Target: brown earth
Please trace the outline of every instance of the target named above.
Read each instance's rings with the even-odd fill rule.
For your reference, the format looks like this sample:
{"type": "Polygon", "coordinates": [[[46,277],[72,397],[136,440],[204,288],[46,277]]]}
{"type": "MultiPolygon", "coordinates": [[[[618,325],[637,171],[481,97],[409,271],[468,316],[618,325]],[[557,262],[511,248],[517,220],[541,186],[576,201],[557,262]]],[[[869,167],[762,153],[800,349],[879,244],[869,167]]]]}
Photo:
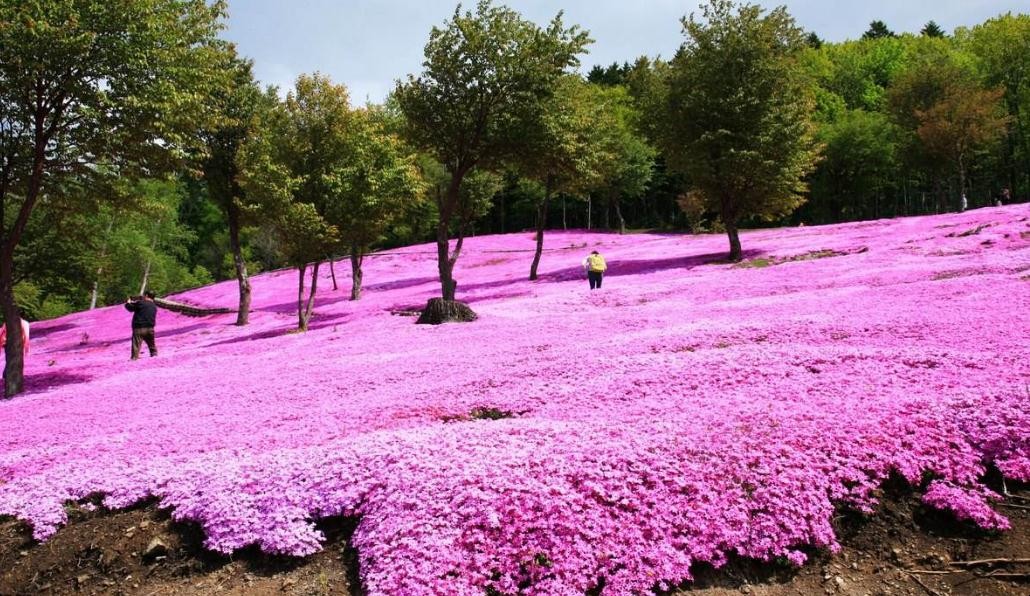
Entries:
{"type": "MultiPolygon", "coordinates": [[[[70,507],[70,523],[46,543],[34,543],[24,524],[8,519],[0,522],[0,594],[189,595],[225,594],[242,595],[361,595],[356,553],[347,544],[354,522],[330,520],[320,524],[328,539],[323,551],[306,558],[271,557],[249,549],[227,558],[202,549],[202,533],[197,525],[175,522],[152,501],[126,511],[89,513],[70,507]]],[[[921,505],[917,496],[900,482],[887,484],[878,513],[868,518],[844,512],[834,520],[844,549],[837,555],[813,551],[809,563],[800,568],[737,559],[718,570],[699,564],[694,582],[674,591],[672,595],[728,596],[742,594],[773,596],[835,594],[859,596],[894,595],[1025,596],[1030,593],[1030,486],[1008,487],[1013,495],[997,505],[1013,524],[1011,532],[985,533],[921,505]],[[966,564],[987,559],[1003,561],[966,564]]]]}

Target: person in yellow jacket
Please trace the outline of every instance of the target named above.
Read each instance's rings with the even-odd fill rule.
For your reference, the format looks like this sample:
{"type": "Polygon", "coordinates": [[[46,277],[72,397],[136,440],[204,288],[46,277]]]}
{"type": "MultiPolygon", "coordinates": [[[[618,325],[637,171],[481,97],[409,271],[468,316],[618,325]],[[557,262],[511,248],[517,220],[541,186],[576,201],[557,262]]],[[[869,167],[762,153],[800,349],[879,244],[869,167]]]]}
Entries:
{"type": "Polygon", "coordinates": [[[604,273],[607,267],[604,257],[596,250],[595,250],[583,260],[582,265],[587,274],[591,290],[601,288],[604,273]]]}

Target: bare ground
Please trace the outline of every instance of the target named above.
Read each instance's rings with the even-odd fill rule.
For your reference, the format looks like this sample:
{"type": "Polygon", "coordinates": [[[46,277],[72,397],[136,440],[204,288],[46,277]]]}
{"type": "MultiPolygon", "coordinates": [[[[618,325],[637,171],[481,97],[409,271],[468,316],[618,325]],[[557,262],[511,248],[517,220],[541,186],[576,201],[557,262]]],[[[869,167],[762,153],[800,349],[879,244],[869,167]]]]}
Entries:
{"type": "MultiPolygon", "coordinates": [[[[10,519],[0,521],[0,594],[192,595],[223,594],[246,595],[363,595],[358,575],[357,555],[348,544],[354,521],[335,519],[320,524],[328,539],[323,551],[306,558],[270,557],[250,549],[225,558],[202,548],[202,533],[196,525],[175,522],[152,501],[126,511],[88,513],[72,506],[69,524],[44,544],[33,542],[25,525],[10,519]]],[[[1030,486],[1008,487],[1014,496],[997,505],[1012,521],[1012,530],[1001,534],[983,532],[921,505],[917,495],[898,481],[886,483],[880,511],[869,517],[843,512],[834,521],[844,548],[837,556],[813,550],[810,562],[800,569],[736,558],[719,570],[700,564],[695,570],[696,580],[671,594],[782,596],[836,594],[859,596],[894,595],[1027,596],[1030,588],[1030,486]]]]}

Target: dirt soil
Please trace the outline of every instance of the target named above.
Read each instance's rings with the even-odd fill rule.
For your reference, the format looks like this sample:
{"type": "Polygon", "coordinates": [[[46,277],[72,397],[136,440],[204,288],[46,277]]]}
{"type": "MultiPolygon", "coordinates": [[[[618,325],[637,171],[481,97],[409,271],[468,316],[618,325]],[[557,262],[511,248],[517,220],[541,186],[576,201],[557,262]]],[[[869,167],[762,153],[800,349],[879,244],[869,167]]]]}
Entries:
{"type": "MultiPolygon", "coordinates": [[[[25,525],[11,519],[0,520],[0,595],[40,594],[149,595],[361,595],[356,552],[347,545],[354,523],[346,520],[327,520],[320,525],[328,538],[324,550],[308,558],[269,557],[251,549],[226,558],[202,549],[202,533],[196,525],[175,522],[152,501],[129,510],[88,512],[70,506],[70,523],[46,543],[33,542],[25,525]]],[[[880,510],[870,518],[844,512],[834,520],[844,549],[836,556],[813,550],[810,562],[801,568],[737,559],[718,570],[700,565],[695,570],[696,579],[671,594],[782,596],[833,594],[855,596],[900,595],[1025,596],[1030,593],[1030,486],[1007,487],[1012,495],[997,506],[1012,521],[1013,530],[999,534],[983,532],[921,505],[917,496],[900,482],[885,485],[880,510]]]]}

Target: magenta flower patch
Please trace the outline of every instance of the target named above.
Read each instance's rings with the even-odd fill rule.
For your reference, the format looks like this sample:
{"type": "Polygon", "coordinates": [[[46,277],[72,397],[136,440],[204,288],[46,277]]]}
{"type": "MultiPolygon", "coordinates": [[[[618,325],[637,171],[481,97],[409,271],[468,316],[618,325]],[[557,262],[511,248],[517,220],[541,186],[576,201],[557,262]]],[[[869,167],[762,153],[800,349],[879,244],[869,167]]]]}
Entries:
{"type": "MultiPolygon", "coordinates": [[[[485,589],[536,594],[581,594],[604,578],[606,593],[625,594],[686,580],[699,560],[720,566],[729,553],[803,564],[809,548],[838,548],[829,520],[838,507],[875,511],[875,489],[894,471],[921,489],[925,503],[992,530],[1007,527],[979,479],[990,464],[1010,478],[1030,481],[1030,209],[1019,205],[942,216],[744,233],[749,265],[721,263],[725,237],[549,232],[539,281],[526,282],[533,244],[529,234],[470,238],[457,267],[458,293],[481,317],[476,323],[418,327],[406,313],[437,294],[435,250],[422,245],[375,255],[365,261],[366,293],[359,303],[321,283],[310,332],[293,335],[295,278],[289,270],[255,277],[252,325],[237,329],[232,314],[191,320],[162,310],[156,329],[161,357],[129,362],[129,320],[120,306],[33,325],[28,394],[0,404],[0,513],[24,519],[44,541],[66,521],[63,505],[100,492],[107,507],[124,507],[150,496],[205,529],[208,547],[225,553],[254,543],[267,552],[307,555],[322,547],[315,520],[339,514],[359,518],[354,537],[364,582],[371,593],[482,594],[485,589]],[[579,262],[593,248],[604,254],[609,266],[603,289],[590,292],[579,262]]],[[[228,282],[185,293],[176,299],[209,306],[234,306],[236,284],[228,282]]]]}

